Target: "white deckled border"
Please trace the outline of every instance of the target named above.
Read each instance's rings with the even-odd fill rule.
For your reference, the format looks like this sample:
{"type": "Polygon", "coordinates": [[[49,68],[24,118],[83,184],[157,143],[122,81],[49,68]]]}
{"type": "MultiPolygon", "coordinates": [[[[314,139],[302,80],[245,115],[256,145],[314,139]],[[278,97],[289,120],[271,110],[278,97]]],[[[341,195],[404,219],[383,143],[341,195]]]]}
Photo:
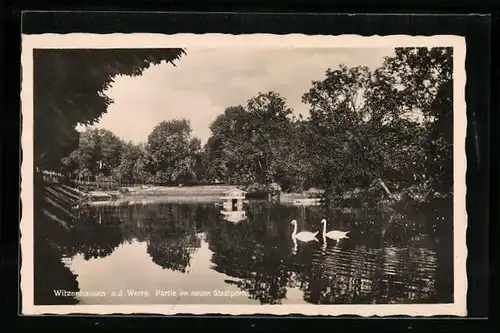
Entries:
{"type": "Polygon", "coordinates": [[[466,75],[465,66],[466,43],[464,37],[447,35],[431,36],[414,36],[402,35],[365,37],[357,35],[327,36],[294,34],[284,35],[261,34],[241,35],[209,34],[180,34],[170,35],[139,33],[129,34],[100,34],[73,33],[69,34],[22,35],[22,136],[21,140],[23,157],[21,169],[21,189],[22,217],[20,226],[22,259],[21,271],[22,315],[49,314],[128,314],[140,313],[173,315],[174,314],[224,314],[239,315],[262,314],[285,315],[292,314],[332,316],[337,315],[382,316],[398,315],[419,316],[450,315],[463,316],[467,315],[466,304],[467,285],[466,264],[467,255],[466,236],[467,223],[466,200],[466,160],[465,143],[467,126],[465,92],[466,75]],[[40,48],[159,48],[180,47],[188,49],[201,48],[358,48],[405,47],[453,47],[454,51],[453,69],[454,81],[454,210],[454,304],[372,305],[193,305],[82,305],[42,306],[34,305],[33,226],[33,49],[40,48]]]}

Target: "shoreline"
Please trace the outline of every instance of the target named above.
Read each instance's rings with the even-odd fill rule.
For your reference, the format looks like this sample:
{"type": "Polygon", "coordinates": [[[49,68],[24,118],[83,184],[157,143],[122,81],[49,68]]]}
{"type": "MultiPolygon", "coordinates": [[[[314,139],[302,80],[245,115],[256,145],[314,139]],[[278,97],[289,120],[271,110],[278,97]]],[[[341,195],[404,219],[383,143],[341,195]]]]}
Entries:
{"type": "MultiPolygon", "coordinates": [[[[116,206],[128,204],[143,204],[163,202],[168,203],[172,202],[183,203],[220,203],[222,194],[229,189],[237,188],[239,186],[225,185],[206,185],[202,186],[187,186],[183,187],[165,186],[157,186],[145,188],[137,187],[123,187],[129,191],[119,193],[118,198],[107,201],[88,201],[89,206],[116,206]]],[[[294,200],[299,199],[310,198],[309,193],[289,192],[291,193],[281,193],[279,196],[279,202],[282,204],[293,204],[294,200]]],[[[118,193],[115,191],[107,191],[95,191],[100,193],[109,195],[118,193]]],[[[245,200],[259,201],[259,199],[254,199],[250,198],[245,200]]]]}
{"type": "MultiPolygon", "coordinates": [[[[199,186],[151,186],[121,187],[120,190],[103,190],[91,191],[84,194],[88,201],[85,201],[92,206],[102,206],[111,205],[116,206],[124,204],[140,204],[168,202],[176,203],[221,203],[223,193],[231,189],[240,188],[243,186],[235,185],[201,185],[199,186]],[[101,200],[91,201],[92,196],[94,199],[101,198],[101,200]]],[[[296,203],[295,200],[300,199],[321,199],[323,196],[321,192],[308,190],[301,192],[282,192],[272,200],[287,205],[314,205],[310,202],[296,203]]],[[[354,191],[357,193],[348,193],[339,199],[347,202],[356,201],[366,202],[368,199],[359,194],[370,190],[354,191]]],[[[400,194],[398,199],[395,192],[394,198],[379,198],[376,205],[390,206],[398,203],[402,198],[400,194]]],[[[268,200],[267,196],[259,197],[253,197],[252,193],[247,193],[247,200],[255,201],[268,200]]],[[[424,203],[426,202],[412,199],[416,203],[424,203]]],[[[75,191],[82,193],[80,190],[75,191]]]]}

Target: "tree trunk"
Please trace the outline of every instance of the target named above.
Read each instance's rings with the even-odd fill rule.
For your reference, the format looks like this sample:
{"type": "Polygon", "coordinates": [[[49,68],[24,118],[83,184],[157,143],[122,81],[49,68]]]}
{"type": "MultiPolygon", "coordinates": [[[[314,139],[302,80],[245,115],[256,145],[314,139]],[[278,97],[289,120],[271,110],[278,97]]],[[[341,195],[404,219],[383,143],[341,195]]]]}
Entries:
{"type": "Polygon", "coordinates": [[[390,198],[394,197],[392,195],[392,194],[387,187],[381,178],[378,178],[379,185],[381,186],[384,191],[389,197],[390,198]]]}

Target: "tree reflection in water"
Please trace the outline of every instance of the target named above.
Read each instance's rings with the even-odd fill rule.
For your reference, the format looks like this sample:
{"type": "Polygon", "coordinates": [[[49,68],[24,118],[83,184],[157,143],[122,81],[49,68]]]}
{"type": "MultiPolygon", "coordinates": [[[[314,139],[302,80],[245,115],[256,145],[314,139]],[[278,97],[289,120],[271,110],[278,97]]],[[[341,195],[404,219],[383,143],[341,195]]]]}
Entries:
{"type": "Polygon", "coordinates": [[[122,243],[129,243],[135,240],[142,242],[147,242],[147,252],[155,263],[163,268],[186,273],[192,253],[200,247],[200,239],[195,235],[201,229],[200,224],[203,217],[207,218],[211,216],[203,205],[159,204],[152,204],[146,205],[136,204],[123,207],[97,207],[89,210],[74,227],[72,248],[67,251],[74,254],[79,253],[84,255],[85,259],[96,258],[103,258],[109,255],[122,243]]]}
{"type": "MultiPolygon", "coordinates": [[[[348,225],[352,235],[351,239],[336,245],[329,245],[324,253],[315,253],[312,258],[313,266],[304,295],[306,301],[317,304],[340,304],[344,303],[355,304],[380,303],[384,304],[397,303],[413,303],[446,302],[446,299],[436,299],[436,282],[439,264],[434,242],[429,241],[439,235],[434,234],[428,235],[429,220],[424,218],[424,215],[431,219],[430,213],[424,214],[420,211],[413,212],[408,209],[402,213],[394,211],[382,212],[368,210],[353,214],[343,216],[344,224],[348,225]]],[[[453,258],[444,258],[445,261],[453,258]]]]}
{"type": "MultiPolygon", "coordinates": [[[[449,302],[453,295],[452,246],[451,220],[449,216],[437,218],[427,211],[380,211],[365,209],[356,209],[349,212],[338,210],[326,210],[320,207],[292,207],[275,204],[250,202],[247,211],[248,220],[236,224],[222,220],[217,208],[209,204],[164,204],[132,205],[121,207],[94,208],[85,213],[70,232],[70,239],[66,254],[82,253],[86,259],[107,257],[121,244],[134,241],[147,242],[147,252],[154,264],[176,272],[188,273],[192,256],[200,247],[199,233],[204,232],[211,252],[211,269],[226,275],[221,277],[227,284],[236,286],[262,304],[281,304],[295,293],[286,294],[291,288],[302,291],[303,300],[289,299],[288,302],[301,301],[316,304],[343,304],[449,302]],[[339,242],[329,241],[323,248],[320,233],[318,242],[298,243],[296,252],[292,251],[293,247],[291,219],[298,219],[298,230],[321,231],[321,218],[327,218],[329,229],[350,230],[350,238],[339,242]]],[[[210,281],[199,281],[204,288],[211,289],[210,281]]]]}
{"type": "Polygon", "coordinates": [[[119,218],[113,214],[109,214],[116,208],[104,207],[99,207],[88,211],[82,215],[70,232],[70,246],[67,250],[67,254],[82,254],[85,260],[108,257],[123,241],[123,237],[119,218]]]}
{"type": "Polygon", "coordinates": [[[196,207],[177,204],[175,205],[169,205],[157,206],[157,210],[151,211],[145,216],[145,224],[148,230],[148,244],[147,251],[154,263],[164,268],[185,273],[188,269],[192,255],[201,245],[200,239],[196,235],[196,222],[192,217],[196,215],[196,207]]]}
{"type": "Polygon", "coordinates": [[[256,209],[252,209],[248,220],[243,223],[235,224],[229,223],[221,219],[210,225],[209,234],[209,248],[214,252],[212,259],[215,270],[238,279],[237,281],[230,280],[226,281],[249,293],[251,299],[259,300],[261,304],[281,304],[282,300],[286,298],[287,289],[292,282],[291,277],[295,270],[307,269],[307,265],[294,265],[296,259],[290,250],[292,246],[290,220],[293,215],[289,209],[282,206],[276,206],[272,207],[266,204],[262,204],[256,209]],[[287,224],[283,219],[288,216],[290,217],[287,224]]]}
{"type": "MultiPolygon", "coordinates": [[[[248,292],[251,298],[259,300],[263,304],[279,304],[286,298],[287,288],[297,285],[304,291],[304,300],[309,303],[324,304],[415,303],[446,302],[449,297],[437,297],[436,282],[440,261],[451,261],[452,258],[439,258],[429,241],[428,228],[429,220],[422,220],[422,214],[416,216],[407,213],[385,212],[363,209],[347,214],[337,211],[322,212],[316,208],[283,208],[279,206],[257,209],[251,211],[248,222],[235,225],[219,221],[210,226],[209,239],[210,249],[214,252],[212,260],[215,270],[238,279],[238,281],[226,281],[248,292]],[[318,230],[320,218],[327,215],[332,229],[351,230],[352,240],[343,240],[339,243],[331,242],[322,250],[318,243],[298,244],[298,252],[294,255],[290,252],[291,242],[289,223],[290,216],[299,216],[299,230],[318,230]]],[[[452,234],[444,236],[450,238],[452,234]]]]}
{"type": "MultiPolygon", "coordinates": [[[[76,278],[76,275],[61,262],[62,251],[71,243],[67,237],[69,226],[75,217],[72,213],[68,204],[64,202],[50,186],[45,187],[37,183],[34,187],[34,263],[34,276],[33,280],[34,294],[34,305],[68,305],[77,304],[79,301],[72,296],[56,296],[53,290],[65,290],[71,292],[75,292],[79,290],[79,285],[76,278]]],[[[41,182],[37,175],[35,173],[35,182],[41,182]]]]}
{"type": "Polygon", "coordinates": [[[72,296],[56,296],[54,290],[63,290],[75,292],[79,290],[79,285],[77,281],[76,276],[72,271],[65,266],[61,260],[61,252],[44,242],[38,242],[34,256],[34,305],[73,305],[78,303],[78,300],[72,296]]]}

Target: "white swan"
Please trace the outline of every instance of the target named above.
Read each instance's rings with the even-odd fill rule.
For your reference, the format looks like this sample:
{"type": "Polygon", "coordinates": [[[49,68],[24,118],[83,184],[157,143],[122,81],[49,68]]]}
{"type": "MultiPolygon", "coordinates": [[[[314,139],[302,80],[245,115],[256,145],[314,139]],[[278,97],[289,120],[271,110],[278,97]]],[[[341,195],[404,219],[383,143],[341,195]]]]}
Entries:
{"type": "Polygon", "coordinates": [[[346,235],[350,232],[348,231],[344,231],[334,230],[327,232],[326,231],[326,227],[327,223],[326,219],[322,219],[321,222],[323,225],[323,237],[326,237],[332,239],[337,240],[337,241],[341,239],[350,238],[346,235]]]}
{"type": "Polygon", "coordinates": [[[304,231],[297,233],[297,222],[296,220],[292,220],[291,223],[292,224],[294,225],[294,229],[292,234],[292,238],[294,238],[304,242],[307,242],[315,240],[315,241],[319,241],[316,237],[319,232],[314,232],[316,233],[305,231],[304,231]]]}

